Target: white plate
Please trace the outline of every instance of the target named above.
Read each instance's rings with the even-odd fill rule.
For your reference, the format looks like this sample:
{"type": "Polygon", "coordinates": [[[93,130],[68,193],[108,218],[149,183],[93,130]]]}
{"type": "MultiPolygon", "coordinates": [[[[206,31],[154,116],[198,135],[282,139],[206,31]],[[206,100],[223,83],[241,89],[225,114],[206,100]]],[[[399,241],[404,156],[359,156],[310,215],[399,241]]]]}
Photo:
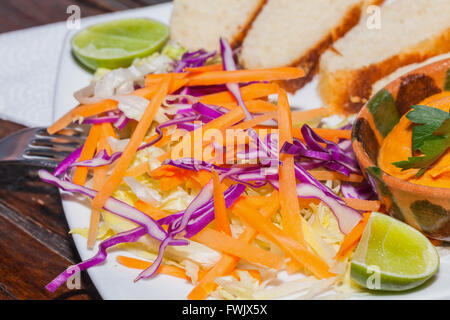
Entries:
{"type": "MultiPolygon", "coordinates": [[[[115,259],[120,252],[111,251],[105,264],[91,268],[88,273],[103,299],[153,299],[172,300],[185,299],[192,287],[188,282],[168,276],[160,275],[150,280],[141,280],[134,284],[133,280],[139,271],[126,268],[118,264],[115,259]]],[[[62,52],[55,96],[54,115],[55,120],[77,104],[73,96],[73,92],[87,85],[93,76],[81,68],[74,60],[70,51],[70,38],[75,32],[68,32],[62,52]]],[[[439,274],[422,289],[405,294],[366,296],[364,298],[387,299],[450,299],[450,255],[442,259],[439,274]]],[[[105,21],[128,17],[149,17],[168,24],[172,7],[170,3],[82,19],[82,27],[105,21]]],[[[67,194],[63,194],[63,208],[70,228],[80,228],[88,226],[90,213],[88,206],[77,201],[67,194]]],[[[290,98],[292,105],[312,108],[321,107],[321,101],[316,91],[317,81],[315,80],[301,90],[294,96],[290,98]]],[[[74,240],[80,256],[84,260],[89,258],[95,253],[86,249],[86,239],[75,234],[74,240]]]]}

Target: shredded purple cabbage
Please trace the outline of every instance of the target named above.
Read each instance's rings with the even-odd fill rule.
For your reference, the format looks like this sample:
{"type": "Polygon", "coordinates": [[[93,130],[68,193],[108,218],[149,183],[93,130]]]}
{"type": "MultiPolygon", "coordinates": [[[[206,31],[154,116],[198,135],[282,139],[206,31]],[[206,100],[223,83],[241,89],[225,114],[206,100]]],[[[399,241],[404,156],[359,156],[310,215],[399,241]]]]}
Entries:
{"type": "Polygon", "coordinates": [[[300,162],[304,159],[313,160],[318,167],[320,166],[330,170],[335,171],[348,176],[352,173],[360,174],[361,173],[359,165],[351,148],[351,143],[349,140],[345,140],[337,144],[322,138],[315,133],[308,125],[304,125],[301,129],[306,145],[297,139],[294,139],[293,143],[286,142],[281,149],[282,153],[294,155],[297,161],[300,162]],[[326,145],[326,148],[321,145],[321,143],[326,145]]]}
{"type": "Polygon", "coordinates": [[[68,268],[63,272],[46,285],[46,289],[51,292],[55,292],[57,288],[63,284],[72,276],[78,272],[82,271],[102,263],[106,260],[107,256],[107,249],[121,243],[134,242],[138,241],[140,238],[146,234],[146,229],[143,227],[139,227],[134,229],[117,234],[112,237],[105,240],[100,243],[98,252],[92,257],[76,265],[72,266],[68,268]]]}
{"type": "Polygon", "coordinates": [[[183,72],[184,69],[188,67],[192,68],[195,67],[200,67],[205,65],[208,60],[216,55],[216,51],[210,52],[208,53],[207,51],[203,50],[199,50],[197,51],[191,52],[187,52],[183,55],[181,59],[176,62],[174,68],[173,72],[178,73],[183,72]]]}
{"type": "Polygon", "coordinates": [[[350,198],[366,200],[371,200],[376,198],[376,195],[369,183],[366,181],[362,181],[364,182],[358,183],[342,182],[341,185],[341,191],[344,197],[346,198],[350,198]]]}
{"type": "MultiPolygon", "coordinates": [[[[278,166],[282,164],[279,159],[280,152],[295,155],[295,177],[301,182],[297,186],[297,193],[300,198],[316,198],[325,203],[337,218],[341,231],[347,235],[359,221],[362,216],[355,210],[346,206],[345,202],[330,189],[312,176],[307,170],[322,167],[348,175],[361,172],[352,150],[351,141],[342,139],[337,144],[319,137],[309,126],[304,125],[301,130],[306,143],[294,138],[293,143],[285,143],[279,151],[278,134],[269,134],[263,142],[253,128],[246,130],[248,134],[254,141],[249,145],[237,146],[242,147],[237,153],[237,159],[258,159],[257,164],[235,165],[220,167],[210,163],[189,158],[174,160],[168,159],[164,164],[194,171],[205,170],[209,171],[216,170],[221,179],[227,178],[237,182],[224,192],[225,202],[227,209],[242,195],[248,186],[259,188],[268,183],[278,189],[278,166]]],[[[152,266],[141,272],[136,279],[148,278],[155,274],[161,263],[167,246],[172,245],[187,245],[188,239],[202,230],[214,220],[213,183],[209,181],[185,210],[156,221],[133,207],[112,197],[107,200],[103,209],[140,225],[135,229],[120,233],[100,243],[99,250],[93,257],[75,266],[69,268],[48,284],[46,288],[53,292],[75,272],[87,269],[104,261],[107,255],[106,249],[120,243],[138,241],[141,237],[147,234],[160,241],[160,245],[158,255],[152,266]],[[163,225],[168,227],[166,232],[163,225]]],[[[158,137],[149,143],[140,146],[138,150],[148,148],[162,139],[163,135],[162,129],[173,126],[188,131],[194,131],[199,123],[203,125],[225,114],[229,110],[219,107],[200,103],[195,97],[228,90],[243,109],[247,121],[253,118],[246,106],[239,88],[249,84],[231,83],[226,85],[212,86],[184,87],[177,91],[181,96],[173,96],[173,102],[168,99],[167,103],[179,108],[175,115],[166,115],[171,119],[155,127],[158,137]]],[[[74,184],[67,175],[70,168],[77,166],[94,167],[110,165],[122,156],[122,151],[110,155],[103,149],[90,160],[78,162],[83,147],[80,147],[65,159],[55,170],[53,175],[43,170],[38,171],[42,180],[57,186],[64,191],[82,194],[92,198],[98,193],[94,190],[74,184]],[[64,174],[64,179],[58,178],[64,174]]],[[[217,52],[198,51],[186,52],[174,66],[174,72],[183,72],[185,68],[204,66],[217,52]]],[[[364,199],[373,198],[373,192],[367,183],[358,184],[342,183],[342,192],[346,197],[364,199]]],[[[121,113],[109,113],[105,116],[85,119],[83,123],[94,124],[109,122],[120,130],[125,127],[130,119],[121,113]]],[[[223,67],[225,71],[237,70],[233,52],[228,42],[221,38],[220,43],[223,67]]]]}

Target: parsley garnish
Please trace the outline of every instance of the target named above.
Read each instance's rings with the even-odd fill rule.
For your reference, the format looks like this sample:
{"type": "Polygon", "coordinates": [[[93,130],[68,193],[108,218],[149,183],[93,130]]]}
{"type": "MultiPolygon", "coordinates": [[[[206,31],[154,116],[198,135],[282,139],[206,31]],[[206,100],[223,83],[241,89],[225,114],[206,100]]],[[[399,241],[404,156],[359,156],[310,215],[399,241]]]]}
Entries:
{"type": "Polygon", "coordinates": [[[420,105],[412,106],[413,110],[406,115],[409,120],[415,124],[412,134],[412,153],[419,151],[423,155],[409,157],[407,161],[393,162],[394,165],[402,169],[402,171],[413,168],[420,169],[417,173],[416,177],[423,175],[427,169],[445,153],[450,146],[450,113],[444,111],[439,109],[420,105]]]}

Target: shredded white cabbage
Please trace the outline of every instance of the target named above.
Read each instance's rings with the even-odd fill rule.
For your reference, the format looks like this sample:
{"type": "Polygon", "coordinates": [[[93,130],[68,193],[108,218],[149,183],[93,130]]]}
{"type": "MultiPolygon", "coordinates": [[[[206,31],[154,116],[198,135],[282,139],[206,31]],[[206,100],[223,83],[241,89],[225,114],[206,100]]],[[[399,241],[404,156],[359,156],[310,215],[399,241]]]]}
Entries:
{"type": "MultiPolygon", "coordinates": [[[[75,92],[74,97],[82,104],[90,104],[98,102],[105,99],[111,99],[119,102],[118,108],[125,113],[128,118],[139,120],[149,102],[146,98],[128,95],[135,90],[135,86],[144,86],[145,80],[145,76],[150,73],[157,74],[170,72],[173,68],[174,60],[166,54],[156,53],[148,57],[140,59],[136,59],[130,67],[126,68],[120,68],[113,70],[102,69],[97,71],[90,85],[75,92]]],[[[161,112],[155,116],[155,120],[161,122],[167,120],[161,112]]]]}
{"type": "MultiPolygon", "coordinates": [[[[340,230],[336,219],[330,209],[322,203],[317,204],[311,203],[309,207],[301,209],[303,234],[310,248],[326,262],[336,277],[319,280],[305,272],[300,279],[286,280],[280,272],[254,265],[250,268],[257,268],[263,278],[261,283],[245,271],[238,271],[239,279],[229,275],[216,279],[218,286],[211,296],[220,299],[276,299],[289,298],[308,299],[329,298],[331,293],[332,298],[346,297],[357,290],[351,283],[349,275],[349,261],[337,262],[334,258],[344,238],[340,230]]],[[[113,196],[131,205],[140,200],[153,205],[169,214],[185,210],[200,190],[190,190],[181,185],[168,192],[161,192],[158,181],[145,174],[138,177],[124,177],[124,183],[117,188],[113,196]]],[[[106,95],[119,101],[119,107],[128,118],[139,120],[149,102],[147,99],[125,95],[132,90],[128,85],[137,80],[136,76],[150,61],[161,67],[167,62],[160,56],[145,60],[136,61],[132,68],[108,72],[92,86],[85,88],[84,94],[91,91],[101,95],[106,95]]],[[[200,270],[207,270],[216,265],[222,254],[193,240],[186,246],[169,246],[165,252],[164,263],[182,267],[195,285],[198,280],[200,270]]],[[[150,261],[155,259],[159,249],[159,241],[145,235],[138,242],[130,244],[120,244],[121,248],[150,261]]],[[[99,233],[102,237],[134,228],[136,224],[104,211],[102,228],[107,231],[99,233]]],[[[151,170],[158,168],[162,163],[156,158],[167,150],[152,146],[138,152],[132,162],[131,167],[148,161],[151,170]]],[[[253,245],[285,257],[284,252],[276,245],[262,235],[257,235],[253,245]]],[[[248,226],[230,211],[231,228],[233,237],[238,238],[248,226]]],[[[246,196],[268,196],[274,189],[268,185],[261,188],[247,188],[246,196]]],[[[108,137],[113,152],[122,152],[130,140],[108,137]]],[[[327,180],[326,185],[336,193],[340,193],[340,182],[327,180]]],[[[280,228],[281,215],[277,212],[270,220],[280,228]]],[[[73,230],[74,233],[85,235],[87,230],[73,230]]],[[[154,127],[148,134],[154,133],[154,127]]]]}
{"type": "Polygon", "coordinates": [[[124,95],[122,96],[114,96],[114,100],[118,101],[118,108],[124,113],[127,118],[133,119],[139,121],[142,117],[150,101],[140,96],[128,95],[124,95]]]}
{"type": "Polygon", "coordinates": [[[200,266],[196,263],[195,263],[190,260],[185,260],[180,263],[184,266],[184,267],[186,275],[190,278],[193,284],[197,284],[200,268],[200,266]]]}
{"type": "Polygon", "coordinates": [[[132,177],[124,177],[123,179],[125,183],[129,186],[134,194],[142,201],[153,205],[156,206],[161,202],[161,198],[162,198],[160,194],[157,190],[150,188],[142,184],[136,179],[132,177]]]}

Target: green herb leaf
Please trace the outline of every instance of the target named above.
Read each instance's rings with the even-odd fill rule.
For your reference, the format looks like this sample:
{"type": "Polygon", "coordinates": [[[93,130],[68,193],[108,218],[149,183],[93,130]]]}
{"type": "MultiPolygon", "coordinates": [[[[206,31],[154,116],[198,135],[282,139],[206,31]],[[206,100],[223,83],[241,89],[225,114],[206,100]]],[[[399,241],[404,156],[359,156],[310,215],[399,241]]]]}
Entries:
{"type": "Polygon", "coordinates": [[[439,136],[445,135],[450,132],[450,119],[447,119],[440,128],[436,130],[433,134],[439,136]]]}
{"type": "Polygon", "coordinates": [[[450,114],[442,110],[426,106],[412,106],[413,110],[405,116],[412,122],[418,125],[413,128],[412,143],[412,152],[420,151],[423,155],[415,157],[409,157],[407,161],[393,162],[394,165],[402,169],[402,171],[413,168],[420,169],[416,175],[417,178],[424,174],[427,169],[445,153],[450,146],[450,114]]]}
{"type": "Polygon", "coordinates": [[[450,148],[450,135],[445,136],[433,136],[427,139],[426,141],[420,149],[420,151],[425,155],[417,157],[409,157],[407,161],[394,162],[393,164],[398,167],[404,170],[415,168],[421,169],[416,175],[416,177],[420,177],[434,162],[438,160],[447,149],[450,148]]]}
{"type": "Polygon", "coordinates": [[[412,153],[420,149],[423,144],[425,140],[431,137],[435,131],[442,127],[443,123],[450,118],[450,114],[444,111],[439,109],[420,105],[412,106],[413,110],[405,116],[412,122],[416,124],[423,124],[420,126],[416,126],[413,128],[412,149],[412,153]]]}

